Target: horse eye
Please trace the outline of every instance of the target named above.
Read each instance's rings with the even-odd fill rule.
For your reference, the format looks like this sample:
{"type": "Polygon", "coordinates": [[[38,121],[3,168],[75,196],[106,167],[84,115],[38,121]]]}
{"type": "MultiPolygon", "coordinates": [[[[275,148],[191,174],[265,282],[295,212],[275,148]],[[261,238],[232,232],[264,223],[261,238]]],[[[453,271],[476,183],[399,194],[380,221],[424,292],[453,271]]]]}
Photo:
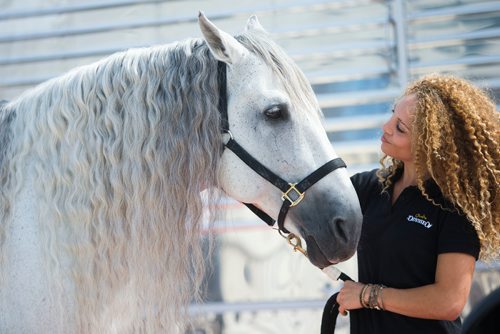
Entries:
{"type": "Polygon", "coordinates": [[[270,119],[278,119],[283,117],[283,106],[281,105],[274,105],[264,111],[265,116],[270,119]]]}

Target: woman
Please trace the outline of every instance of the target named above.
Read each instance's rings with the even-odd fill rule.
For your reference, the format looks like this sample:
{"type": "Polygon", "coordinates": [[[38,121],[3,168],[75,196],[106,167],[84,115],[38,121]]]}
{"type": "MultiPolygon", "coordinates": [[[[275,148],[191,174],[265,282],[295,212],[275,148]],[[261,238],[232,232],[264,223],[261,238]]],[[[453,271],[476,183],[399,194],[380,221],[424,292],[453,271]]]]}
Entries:
{"type": "Polygon", "coordinates": [[[404,95],[396,104],[391,118],[384,124],[381,148],[385,155],[381,161],[381,169],[354,175],[352,181],[358,194],[364,218],[358,254],[359,283],[346,282],[337,298],[341,315],[351,309],[351,333],[459,333],[461,325],[459,317],[469,294],[476,260],[497,258],[500,253],[499,188],[499,119],[494,104],[485,93],[465,80],[450,76],[433,74],[416,81],[408,87],[404,95]]]}

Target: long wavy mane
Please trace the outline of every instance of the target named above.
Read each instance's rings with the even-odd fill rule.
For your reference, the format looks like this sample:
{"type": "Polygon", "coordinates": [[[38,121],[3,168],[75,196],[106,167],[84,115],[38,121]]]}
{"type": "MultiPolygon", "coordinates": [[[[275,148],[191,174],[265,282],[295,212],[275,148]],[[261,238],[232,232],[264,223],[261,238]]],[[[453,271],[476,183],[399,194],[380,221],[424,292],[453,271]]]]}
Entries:
{"type": "MultiPolygon", "coordinates": [[[[38,219],[43,235],[43,248],[48,274],[60,285],[53,293],[55,300],[68,300],[64,277],[73,277],[72,288],[76,302],[77,332],[100,333],[111,327],[121,333],[120,326],[125,325],[134,332],[175,332],[180,331],[188,303],[199,297],[205,262],[200,240],[203,221],[214,222],[216,211],[206,205],[218,202],[218,169],[222,148],[219,126],[217,64],[203,40],[192,39],[187,41],[165,46],[131,50],[113,55],[94,64],[78,68],[61,77],[51,80],[28,92],[5,106],[0,115],[1,146],[0,153],[0,186],[1,204],[0,246],[4,245],[10,216],[17,196],[24,187],[31,186],[26,175],[32,175],[33,190],[38,201],[38,219]]],[[[265,36],[246,33],[238,38],[246,47],[263,58],[282,79],[301,103],[317,103],[310,87],[300,71],[278,47],[265,36]]]]}
{"type": "MultiPolygon", "coordinates": [[[[128,307],[122,310],[129,321],[138,325],[134,332],[158,332],[178,323],[179,311],[198,293],[203,273],[204,259],[199,242],[204,203],[214,203],[215,191],[200,192],[208,186],[218,186],[217,170],[221,149],[217,104],[218,92],[215,61],[202,40],[192,40],[175,45],[135,50],[117,54],[92,65],[79,68],[60,78],[48,82],[8,105],[3,118],[9,119],[15,136],[10,140],[9,151],[3,154],[10,161],[2,166],[3,215],[6,215],[24,181],[24,172],[34,173],[36,197],[40,200],[40,221],[46,234],[46,250],[52,276],[68,274],[62,259],[68,257],[75,260],[68,264],[77,284],[78,314],[88,318],[79,319],[80,332],[101,332],[100,328],[109,328],[109,324],[94,321],[107,312],[116,312],[112,305],[125,302],[128,307]],[[115,288],[124,294],[117,297],[115,288]],[[108,310],[98,305],[109,305],[108,310]]],[[[110,313],[109,322],[116,315],[110,313]]]]}

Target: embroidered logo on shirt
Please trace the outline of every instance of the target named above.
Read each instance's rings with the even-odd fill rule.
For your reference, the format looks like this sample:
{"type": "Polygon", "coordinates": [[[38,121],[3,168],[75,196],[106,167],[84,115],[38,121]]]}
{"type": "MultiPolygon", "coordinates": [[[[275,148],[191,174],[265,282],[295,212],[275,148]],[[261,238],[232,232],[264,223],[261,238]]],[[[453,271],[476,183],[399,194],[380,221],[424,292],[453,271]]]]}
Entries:
{"type": "Polygon", "coordinates": [[[408,221],[417,223],[427,228],[433,227],[432,226],[432,224],[428,221],[426,216],[423,214],[417,214],[413,215],[409,215],[407,218],[408,221]]]}

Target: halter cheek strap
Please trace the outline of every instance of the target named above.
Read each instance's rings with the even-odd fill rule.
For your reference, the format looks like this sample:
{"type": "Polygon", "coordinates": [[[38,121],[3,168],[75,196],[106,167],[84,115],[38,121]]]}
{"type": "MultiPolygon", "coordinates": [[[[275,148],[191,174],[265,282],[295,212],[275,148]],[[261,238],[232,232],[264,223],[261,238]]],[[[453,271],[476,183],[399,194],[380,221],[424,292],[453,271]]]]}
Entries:
{"type": "MultiPolygon", "coordinates": [[[[233,137],[229,129],[227,106],[227,95],[226,64],[219,61],[218,66],[219,102],[219,109],[221,117],[221,122],[222,132],[229,134],[229,139],[225,146],[237,155],[241,160],[262,177],[281,190],[283,203],[280,210],[277,221],[279,229],[283,232],[290,233],[284,226],[284,222],[289,208],[299,204],[304,197],[305,191],[325,176],[336,169],[347,166],[341,158],[333,159],[322,166],[298,183],[289,183],[284,180],[258,161],[241,146],[233,137]]],[[[277,222],[263,211],[252,204],[244,203],[250,210],[271,227],[277,222]]]]}

